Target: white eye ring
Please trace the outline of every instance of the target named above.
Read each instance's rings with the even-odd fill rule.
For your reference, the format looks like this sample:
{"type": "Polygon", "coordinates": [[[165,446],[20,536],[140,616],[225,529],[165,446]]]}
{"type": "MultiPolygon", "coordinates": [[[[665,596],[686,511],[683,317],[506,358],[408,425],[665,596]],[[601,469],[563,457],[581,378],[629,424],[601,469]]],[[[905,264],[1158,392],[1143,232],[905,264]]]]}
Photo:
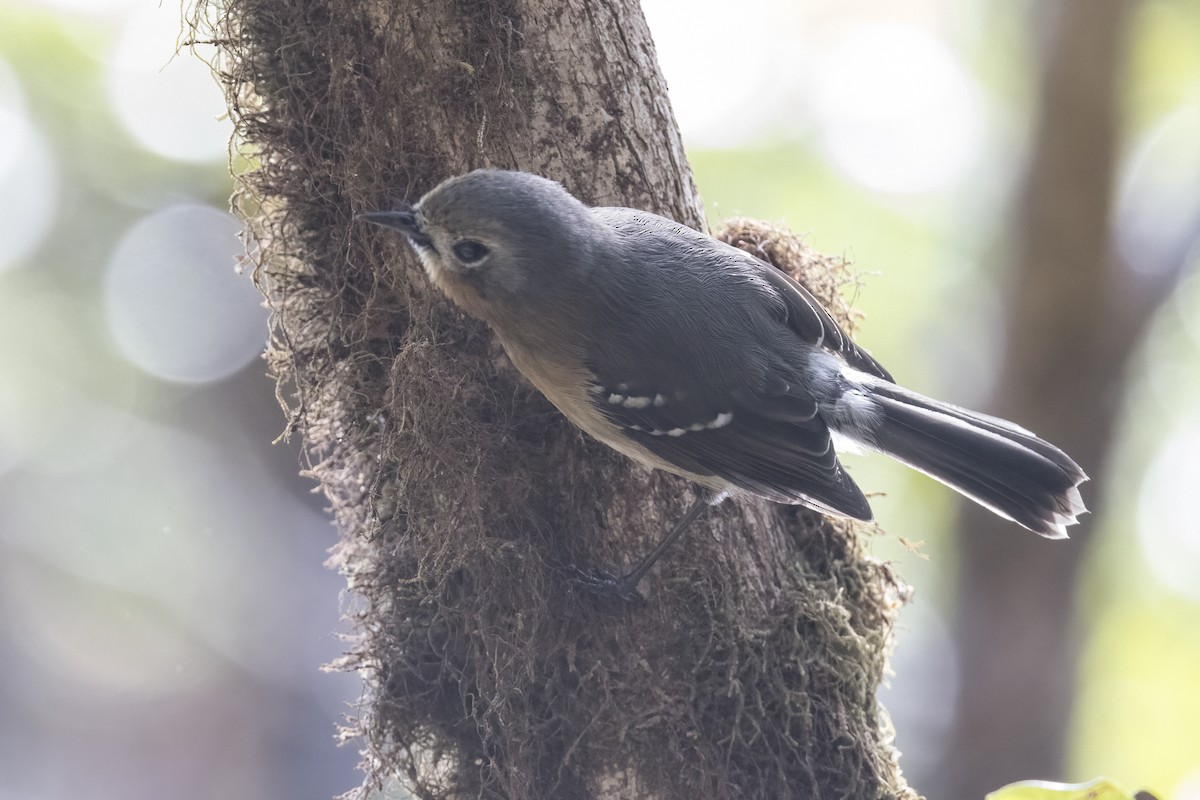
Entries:
{"type": "Polygon", "coordinates": [[[473,266],[479,264],[491,253],[488,247],[477,241],[469,239],[464,239],[454,244],[452,249],[455,256],[460,262],[466,266],[473,266]]]}

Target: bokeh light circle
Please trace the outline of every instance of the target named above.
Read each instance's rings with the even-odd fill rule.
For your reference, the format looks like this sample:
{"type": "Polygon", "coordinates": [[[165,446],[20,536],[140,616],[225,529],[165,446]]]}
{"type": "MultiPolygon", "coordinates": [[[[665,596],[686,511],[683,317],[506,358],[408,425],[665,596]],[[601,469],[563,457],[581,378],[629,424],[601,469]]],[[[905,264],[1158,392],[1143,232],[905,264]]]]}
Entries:
{"type": "Polygon", "coordinates": [[[79,15],[97,17],[109,17],[128,12],[130,8],[140,3],[144,3],[144,0],[26,0],[29,4],[48,7],[73,16],[79,15]]]}
{"type": "Polygon", "coordinates": [[[129,16],[119,35],[109,63],[108,84],[114,107],[124,125],[145,148],[159,155],[182,161],[203,162],[226,158],[232,124],[225,116],[227,108],[222,92],[205,63],[186,49],[175,55],[175,43],[181,36],[181,21],[176,7],[148,5],[129,16]]]}
{"type": "Polygon", "coordinates": [[[1195,490],[1200,484],[1200,460],[1196,455],[1200,450],[1200,419],[1195,421],[1171,432],[1147,471],[1141,485],[1138,500],[1138,535],[1144,556],[1153,571],[1162,582],[1182,595],[1200,601],[1200,494],[1195,490]]]}
{"type": "Polygon", "coordinates": [[[105,310],[108,325],[123,355],[138,367],[158,377],[177,382],[207,382],[228,376],[255,358],[264,348],[267,315],[259,294],[248,279],[234,270],[234,257],[243,249],[238,236],[242,226],[230,214],[202,205],[181,205],[159,211],[139,221],[126,232],[110,257],[105,284],[105,310]]]}
{"type": "Polygon", "coordinates": [[[28,117],[19,82],[9,66],[0,59],[0,272],[22,261],[39,245],[51,228],[57,206],[57,165],[48,145],[28,117]]]}
{"type": "Polygon", "coordinates": [[[832,42],[817,64],[814,101],[822,144],[830,158],[847,177],[871,189],[887,193],[906,194],[942,191],[966,177],[981,152],[984,130],[984,106],[981,90],[947,45],[928,32],[902,23],[872,23],[854,25],[832,42]]]}
{"type": "Polygon", "coordinates": [[[1194,242],[1196,221],[1200,216],[1200,102],[1184,105],[1170,113],[1138,141],[1123,176],[1117,203],[1117,239],[1120,253],[1135,270],[1145,273],[1157,273],[1177,268],[1182,249],[1194,242]]]}
{"type": "MultiPolygon", "coordinates": [[[[798,64],[804,51],[795,41],[796,31],[782,26],[763,26],[751,36],[731,36],[727,27],[712,22],[729,12],[726,0],[690,0],[687,13],[680,13],[679,5],[671,0],[644,0],[642,8],[653,34],[659,63],[669,86],[670,102],[684,139],[691,145],[706,148],[729,148],[746,146],[760,140],[790,110],[787,103],[778,102],[779,87],[790,87],[802,80],[803,70],[798,64]]],[[[740,0],[738,13],[746,18],[769,18],[777,13],[771,0],[740,0]]]]}

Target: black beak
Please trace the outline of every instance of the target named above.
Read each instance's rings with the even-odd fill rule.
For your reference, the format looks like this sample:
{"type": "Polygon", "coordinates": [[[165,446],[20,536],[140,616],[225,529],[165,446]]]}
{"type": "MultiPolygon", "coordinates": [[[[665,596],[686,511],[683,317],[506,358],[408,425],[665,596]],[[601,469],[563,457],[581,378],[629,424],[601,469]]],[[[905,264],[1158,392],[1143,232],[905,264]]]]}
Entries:
{"type": "Polygon", "coordinates": [[[374,224],[398,230],[405,235],[414,246],[432,249],[432,241],[420,228],[415,212],[410,206],[404,206],[395,210],[385,211],[371,211],[357,214],[355,218],[374,224]]]}

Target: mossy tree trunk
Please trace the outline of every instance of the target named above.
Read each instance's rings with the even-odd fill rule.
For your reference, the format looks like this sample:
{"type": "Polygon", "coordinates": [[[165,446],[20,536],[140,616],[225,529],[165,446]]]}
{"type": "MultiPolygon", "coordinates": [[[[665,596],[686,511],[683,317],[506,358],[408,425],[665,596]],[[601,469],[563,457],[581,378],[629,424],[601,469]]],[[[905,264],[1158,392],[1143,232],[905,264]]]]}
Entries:
{"type": "MultiPolygon", "coordinates": [[[[402,243],[354,220],[354,213],[417,197],[445,177],[481,166],[525,169],[553,177],[588,202],[645,207],[699,227],[704,222],[646,25],[635,0],[305,0],[212,0],[198,9],[222,51],[219,65],[243,151],[255,154],[234,201],[253,231],[257,280],[274,312],[269,359],[293,433],[302,437],[312,474],[330,501],[341,536],[333,561],[349,581],[357,636],[345,664],[363,673],[369,690],[353,730],[365,743],[365,789],[399,780],[421,797],[588,798],[893,798],[913,796],[899,775],[885,717],[875,700],[901,587],[884,567],[865,557],[852,530],[805,511],[731,502],[710,514],[646,581],[650,602],[641,608],[601,605],[564,579],[565,564],[629,565],[692,498],[686,482],[638,468],[579,434],[514,372],[484,326],[457,313],[431,287],[402,243]]],[[[793,248],[819,277],[825,261],[793,248]]]]}

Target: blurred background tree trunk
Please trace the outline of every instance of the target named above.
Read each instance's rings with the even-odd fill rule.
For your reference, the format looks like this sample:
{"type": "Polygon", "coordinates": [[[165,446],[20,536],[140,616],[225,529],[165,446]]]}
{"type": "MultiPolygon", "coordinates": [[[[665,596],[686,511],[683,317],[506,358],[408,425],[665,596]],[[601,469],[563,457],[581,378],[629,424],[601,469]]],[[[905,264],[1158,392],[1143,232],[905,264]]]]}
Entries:
{"type": "Polygon", "coordinates": [[[483,325],[463,317],[433,290],[402,241],[354,221],[354,213],[414,199],[445,177],[483,166],[526,169],[557,179],[585,201],[648,208],[700,228],[703,218],[644,19],[636,1],[483,0],[479,2],[225,0],[201,6],[223,53],[219,66],[240,140],[256,162],[234,199],[252,229],[257,280],[274,312],[269,357],[292,431],[302,435],[312,474],[329,499],[342,536],[333,558],[353,593],[356,638],[344,665],[362,672],[368,687],[360,718],[349,727],[366,748],[364,792],[399,781],[422,797],[713,797],[895,798],[912,796],[898,772],[887,721],[875,699],[903,586],[862,552],[851,528],[796,509],[732,502],[712,512],[646,581],[651,598],[647,608],[608,607],[577,591],[563,576],[569,563],[620,567],[635,560],[691,499],[685,482],[641,470],[579,434],[513,372],[483,325]]]}
{"type": "MultiPolygon", "coordinates": [[[[1092,511],[1101,511],[1127,364],[1153,311],[1170,290],[1176,271],[1155,282],[1136,280],[1114,254],[1111,217],[1125,57],[1133,0],[1069,0],[1033,8],[1040,67],[1039,103],[1030,155],[1008,243],[1011,279],[1006,322],[1006,355],[991,411],[1028,427],[1069,451],[1093,478],[1083,492],[1092,511]]],[[[982,797],[988,791],[1013,780],[1063,778],[1065,746],[1073,709],[1079,640],[1076,624],[1078,579],[1096,533],[1093,516],[1085,517],[1068,542],[1049,542],[1018,534],[1008,523],[972,504],[963,504],[959,523],[961,556],[956,625],[962,680],[955,721],[929,796],[934,800],[982,797]]]]}

